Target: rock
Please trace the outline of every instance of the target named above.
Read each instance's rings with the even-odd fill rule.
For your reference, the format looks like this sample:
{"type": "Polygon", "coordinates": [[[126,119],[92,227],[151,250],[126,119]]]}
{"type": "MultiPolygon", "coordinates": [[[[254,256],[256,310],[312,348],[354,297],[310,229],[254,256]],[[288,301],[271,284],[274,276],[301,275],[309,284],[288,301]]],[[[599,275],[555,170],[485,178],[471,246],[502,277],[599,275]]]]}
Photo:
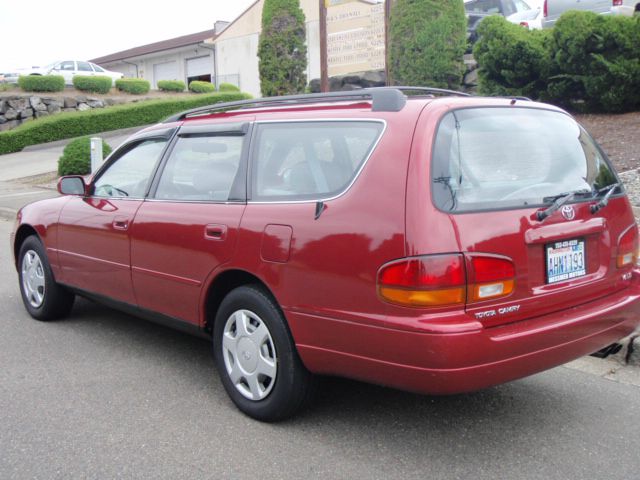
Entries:
{"type": "Polygon", "coordinates": [[[0,115],[0,125],[6,123],[7,121],[7,120],[4,116],[0,115]]]}
{"type": "Polygon", "coordinates": [[[7,110],[9,107],[8,102],[5,100],[1,100],[0,98],[0,114],[4,114],[7,110]]]}
{"type": "Polygon", "coordinates": [[[42,102],[41,98],[36,96],[33,96],[29,98],[29,100],[30,106],[35,110],[42,110],[46,109],[46,107],[42,102]]]}
{"type": "Polygon", "coordinates": [[[6,131],[14,128],[18,126],[20,122],[16,120],[12,120],[0,125],[0,131],[6,131]]]}
{"type": "Polygon", "coordinates": [[[364,72],[360,78],[359,84],[365,88],[385,86],[386,82],[386,76],[384,71],[372,71],[370,72],[364,72]]]}
{"type": "Polygon", "coordinates": [[[82,103],[86,103],[87,101],[87,97],[85,96],[79,95],[81,96],[76,96],[75,99],[78,104],[82,103]]]}
{"type": "Polygon", "coordinates": [[[314,79],[310,81],[309,85],[309,89],[311,93],[320,93],[321,89],[321,83],[320,79],[314,79]]]}
{"type": "Polygon", "coordinates": [[[127,101],[121,98],[107,98],[103,100],[105,105],[108,106],[123,104],[127,101]]]}
{"type": "Polygon", "coordinates": [[[20,116],[21,119],[25,119],[33,117],[34,113],[34,112],[31,108],[27,108],[23,110],[22,110],[19,112],[20,116]]]}
{"type": "Polygon", "coordinates": [[[8,100],[8,103],[10,107],[18,111],[23,110],[29,108],[29,99],[27,98],[13,98],[8,100]]]}
{"type": "Polygon", "coordinates": [[[61,111],[61,107],[60,105],[55,103],[52,103],[48,105],[47,108],[48,113],[53,114],[58,113],[61,111]]]}
{"type": "Polygon", "coordinates": [[[86,103],[79,103],[77,107],[78,112],[79,111],[84,111],[89,110],[92,108],[86,103]]]}
{"type": "Polygon", "coordinates": [[[41,101],[46,105],[48,105],[55,101],[57,101],[56,99],[49,97],[41,97],[41,101]]]}
{"type": "Polygon", "coordinates": [[[332,91],[339,91],[341,88],[343,84],[342,78],[340,77],[332,77],[330,78],[329,79],[329,90],[332,91]]]}
{"type": "Polygon", "coordinates": [[[97,100],[92,100],[88,101],[88,105],[92,108],[102,108],[106,105],[103,104],[105,103],[100,100],[99,100],[95,99],[97,100]]]}
{"type": "Polygon", "coordinates": [[[87,97],[86,99],[86,103],[90,104],[92,102],[99,101],[99,99],[95,97],[87,97]]]}
{"type": "Polygon", "coordinates": [[[39,111],[35,111],[35,117],[37,118],[46,117],[44,116],[49,116],[49,112],[45,110],[46,111],[42,111],[38,110],[39,111]]]}
{"type": "Polygon", "coordinates": [[[339,91],[351,91],[358,90],[362,89],[362,86],[358,85],[352,84],[347,83],[342,86],[339,91]]]}
{"type": "Polygon", "coordinates": [[[626,353],[626,361],[629,365],[640,366],[640,333],[636,332],[636,334],[630,338],[626,353]]]}
{"type": "Polygon", "coordinates": [[[473,86],[477,86],[478,82],[478,70],[476,69],[466,74],[463,81],[464,85],[473,86]]]}
{"type": "Polygon", "coordinates": [[[73,108],[77,107],[78,103],[76,100],[76,99],[69,97],[65,97],[63,103],[65,109],[69,108],[73,108]]]}
{"type": "Polygon", "coordinates": [[[76,108],[63,108],[62,111],[65,112],[75,112],[77,111],[76,108]]]}
{"type": "Polygon", "coordinates": [[[13,120],[18,118],[18,113],[15,109],[11,108],[10,108],[5,111],[4,115],[7,120],[13,120]]]}
{"type": "Polygon", "coordinates": [[[344,85],[345,84],[359,85],[361,80],[360,76],[356,75],[347,75],[341,78],[344,85]]]}

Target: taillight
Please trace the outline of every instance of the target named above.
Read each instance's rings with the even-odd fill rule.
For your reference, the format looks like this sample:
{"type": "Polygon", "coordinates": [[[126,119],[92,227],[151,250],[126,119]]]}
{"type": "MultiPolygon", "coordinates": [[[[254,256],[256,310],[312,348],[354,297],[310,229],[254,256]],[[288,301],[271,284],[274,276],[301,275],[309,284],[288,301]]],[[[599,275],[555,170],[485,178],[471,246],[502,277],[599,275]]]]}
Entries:
{"type": "Polygon", "coordinates": [[[548,5],[547,0],[544,1],[543,10],[543,15],[545,18],[548,17],[548,5]]]}
{"type": "Polygon", "coordinates": [[[385,300],[394,304],[413,307],[446,306],[460,304],[464,304],[466,293],[466,278],[464,262],[464,257],[460,254],[446,254],[408,258],[393,262],[382,267],[378,273],[378,294],[385,300]]]}
{"type": "Polygon", "coordinates": [[[521,21],[519,25],[523,27],[528,29],[529,27],[529,26],[528,22],[524,21],[521,21]]]}
{"type": "Polygon", "coordinates": [[[635,225],[628,229],[620,238],[618,242],[616,267],[621,268],[636,264],[638,257],[639,240],[638,239],[638,229],[635,225]]]}
{"type": "Polygon", "coordinates": [[[515,270],[514,263],[505,258],[489,256],[469,256],[469,272],[468,287],[469,295],[468,302],[474,302],[487,300],[505,296],[511,294],[514,288],[515,270]]]}
{"type": "Polygon", "coordinates": [[[613,0],[613,6],[622,6],[623,4],[623,0],[613,0]]]}
{"type": "Polygon", "coordinates": [[[381,298],[390,303],[411,307],[424,307],[451,306],[488,300],[506,296],[513,292],[515,280],[515,267],[511,261],[501,257],[473,254],[466,258],[461,254],[444,254],[406,258],[387,264],[381,268],[378,274],[378,292],[381,298]]]}

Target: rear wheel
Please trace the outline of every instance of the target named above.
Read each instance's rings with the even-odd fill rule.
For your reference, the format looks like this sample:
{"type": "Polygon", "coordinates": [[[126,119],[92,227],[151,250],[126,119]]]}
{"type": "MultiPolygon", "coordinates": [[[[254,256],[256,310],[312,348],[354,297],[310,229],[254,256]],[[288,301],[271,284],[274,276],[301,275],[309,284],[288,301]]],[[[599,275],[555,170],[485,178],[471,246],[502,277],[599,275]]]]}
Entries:
{"type": "Polygon", "coordinates": [[[218,311],[214,325],[213,344],[215,360],[222,382],[228,394],[239,409],[249,416],[262,421],[277,421],[292,416],[307,403],[312,394],[314,383],[313,375],[306,370],[299,357],[282,313],[270,295],[263,289],[257,286],[243,286],[232,291],[225,297],[218,311]]]}
{"type": "Polygon", "coordinates": [[[39,239],[34,236],[30,236],[22,243],[19,254],[19,284],[24,305],[30,315],[37,320],[52,320],[66,316],[71,310],[75,295],[55,282],[45,251],[39,239]]]}

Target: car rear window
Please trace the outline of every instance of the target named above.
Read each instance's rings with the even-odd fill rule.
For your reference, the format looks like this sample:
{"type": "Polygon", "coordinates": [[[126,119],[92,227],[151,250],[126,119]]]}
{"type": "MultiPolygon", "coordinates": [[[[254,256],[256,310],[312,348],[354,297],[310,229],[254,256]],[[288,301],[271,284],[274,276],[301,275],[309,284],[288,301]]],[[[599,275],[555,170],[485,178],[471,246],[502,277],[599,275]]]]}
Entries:
{"type": "Polygon", "coordinates": [[[438,208],[445,211],[458,212],[526,207],[551,203],[557,195],[567,192],[579,192],[588,198],[605,187],[616,183],[617,179],[605,155],[585,130],[567,115],[554,111],[517,107],[503,108],[474,108],[452,111],[445,115],[439,125],[434,149],[431,181],[434,202],[438,208]]]}
{"type": "Polygon", "coordinates": [[[252,200],[279,201],[325,199],[339,194],[351,184],[371,153],[384,128],[384,123],[375,121],[321,121],[319,122],[285,122],[259,124],[257,128],[257,139],[252,158],[252,200]]]}

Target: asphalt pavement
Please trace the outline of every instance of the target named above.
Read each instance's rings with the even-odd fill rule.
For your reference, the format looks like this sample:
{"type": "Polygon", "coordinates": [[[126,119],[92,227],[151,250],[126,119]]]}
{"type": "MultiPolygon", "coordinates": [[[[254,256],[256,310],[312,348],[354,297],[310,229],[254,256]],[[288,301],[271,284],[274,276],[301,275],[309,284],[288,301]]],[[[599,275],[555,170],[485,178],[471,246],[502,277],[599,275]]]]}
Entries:
{"type": "MultiPolygon", "coordinates": [[[[312,408],[293,420],[278,424],[263,424],[245,417],[233,407],[214,371],[209,343],[117,312],[87,301],[78,301],[69,319],[48,323],[31,320],[22,305],[7,243],[0,251],[0,456],[0,479],[126,478],[131,479],[469,479],[640,479],[640,386],[636,367],[616,381],[605,378],[609,364],[596,359],[582,360],[603,371],[589,373],[582,366],[560,367],[538,375],[473,394],[444,397],[425,397],[346,380],[324,379],[312,408]]],[[[12,222],[0,220],[0,239],[7,239],[12,222]]]]}

